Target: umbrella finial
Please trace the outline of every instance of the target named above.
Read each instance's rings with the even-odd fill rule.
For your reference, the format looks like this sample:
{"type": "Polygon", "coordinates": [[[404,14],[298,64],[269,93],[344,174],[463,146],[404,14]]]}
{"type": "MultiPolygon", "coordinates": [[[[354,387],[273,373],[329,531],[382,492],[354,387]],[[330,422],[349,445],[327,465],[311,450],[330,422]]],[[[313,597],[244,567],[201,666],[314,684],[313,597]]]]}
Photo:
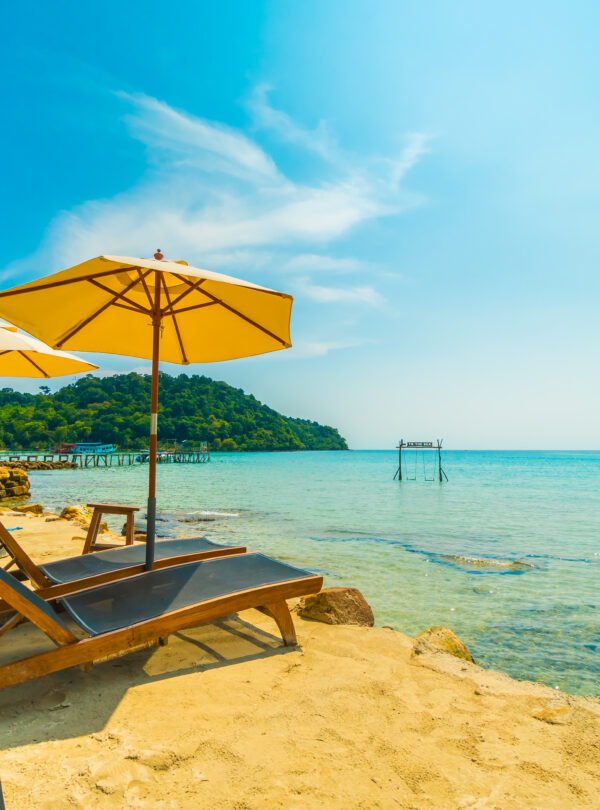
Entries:
{"type": "Polygon", "coordinates": [[[162,260],[164,257],[162,253],[160,247],[154,255],[154,258],[157,260],[162,260]]]}

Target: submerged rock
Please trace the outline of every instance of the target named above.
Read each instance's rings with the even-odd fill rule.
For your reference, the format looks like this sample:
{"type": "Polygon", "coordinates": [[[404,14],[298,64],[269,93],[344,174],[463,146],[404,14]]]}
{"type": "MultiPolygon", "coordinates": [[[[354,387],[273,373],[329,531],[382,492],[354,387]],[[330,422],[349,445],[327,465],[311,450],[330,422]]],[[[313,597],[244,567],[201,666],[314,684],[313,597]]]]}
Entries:
{"type": "MultiPolygon", "coordinates": [[[[147,527],[145,522],[136,522],[134,524],[134,540],[141,542],[146,542],[147,527]]],[[[170,536],[159,531],[155,531],[155,538],[167,538],[170,536]]],[[[126,521],[121,528],[121,535],[126,537],[127,525],[126,521]]]]}
{"type": "Polygon", "coordinates": [[[416,656],[425,653],[439,651],[445,652],[462,659],[474,663],[474,660],[469,650],[454,632],[445,626],[438,625],[427,629],[416,637],[413,652],[416,656]]]}
{"type": "Polygon", "coordinates": [[[331,624],[345,624],[367,626],[373,626],[374,622],[373,611],[359,590],[355,588],[340,587],[324,588],[320,593],[301,598],[298,604],[294,609],[297,614],[302,617],[331,624]]]}
{"type": "Polygon", "coordinates": [[[472,568],[487,571],[507,571],[516,572],[534,568],[531,564],[526,563],[519,560],[507,560],[499,559],[481,558],[457,555],[439,555],[438,560],[458,566],[468,568],[472,568]]]}

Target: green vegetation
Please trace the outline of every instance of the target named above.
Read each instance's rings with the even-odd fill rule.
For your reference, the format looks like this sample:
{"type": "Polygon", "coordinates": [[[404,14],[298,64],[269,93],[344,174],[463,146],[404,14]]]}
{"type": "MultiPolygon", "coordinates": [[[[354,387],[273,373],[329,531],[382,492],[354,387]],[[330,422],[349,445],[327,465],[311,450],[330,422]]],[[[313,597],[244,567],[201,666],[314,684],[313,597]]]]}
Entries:
{"type": "MultiPolygon", "coordinates": [[[[148,445],[150,398],[150,376],[131,373],[102,378],[89,375],[51,394],[46,386],[40,386],[42,393],[34,395],[16,392],[9,388],[0,389],[0,446],[9,449],[45,449],[64,442],[95,441],[114,444],[120,449],[143,449],[148,445]]],[[[293,450],[344,450],[348,446],[336,429],[307,420],[285,417],[238,389],[204,376],[169,375],[160,374],[159,445],[166,446],[185,441],[191,446],[207,440],[212,450],[234,451],[293,450]]]]}

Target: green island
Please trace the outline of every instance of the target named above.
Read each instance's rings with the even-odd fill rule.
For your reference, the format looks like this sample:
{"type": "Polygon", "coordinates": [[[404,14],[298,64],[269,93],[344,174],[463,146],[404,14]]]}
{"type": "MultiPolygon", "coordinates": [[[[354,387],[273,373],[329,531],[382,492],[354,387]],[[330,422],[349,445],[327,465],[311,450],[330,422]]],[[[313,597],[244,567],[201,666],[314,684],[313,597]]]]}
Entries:
{"type": "MultiPolygon", "coordinates": [[[[43,385],[39,394],[21,393],[8,388],[0,389],[0,447],[8,449],[45,449],[65,442],[94,441],[115,444],[119,450],[140,449],[147,446],[150,423],[150,376],[131,373],[101,378],[89,375],[52,393],[43,385]]],[[[207,440],[212,451],[348,450],[346,441],[336,429],[305,419],[285,417],[242,390],[204,376],[180,374],[176,377],[160,373],[159,446],[165,447],[186,443],[193,445],[207,440]]]]}

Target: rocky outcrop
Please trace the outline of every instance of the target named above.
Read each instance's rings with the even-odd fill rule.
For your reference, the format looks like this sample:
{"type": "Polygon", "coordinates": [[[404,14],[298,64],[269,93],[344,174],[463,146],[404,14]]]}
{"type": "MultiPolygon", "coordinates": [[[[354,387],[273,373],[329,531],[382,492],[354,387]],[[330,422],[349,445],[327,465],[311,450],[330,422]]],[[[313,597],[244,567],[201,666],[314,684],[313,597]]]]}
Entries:
{"type": "Polygon", "coordinates": [[[10,498],[24,497],[29,495],[30,485],[28,476],[24,469],[16,467],[0,466],[0,500],[4,500],[10,498]]]}
{"type": "MultiPolygon", "coordinates": [[[[92,518],[93,510],[86,506],[81,504],[77,505],[64,507],[60,514],[60,518],[74,522],[83,528],[88,528],[92,518]]],[[[99,524],[99,532],[102,533],[109,531],[107,524],[103,521],[99,524]]]]}
{"type": "Polygon", "coordinates": [[[359,590],[355,588],[345,587],[333,587],[324,589],[319,593],[301,598],[294,610],[300,617],[331,624],[339,624],[369,626],[373,626],[374,622],[373,611],[359,590]]]}
{"type": "Polygon", "coordinates": [[[3,466],[12,469],[22,469],[26,471],[46,470],[77,469],[77,464],[72,462],[62,461],[25,460],[20,460],[18,461],[3,461],[3,466]]]}
{"type": "Polygon", "coordinates": [[[467,661],[474,663],[474,660],[469,650],[454,632],[447,627],[439,625],[440,626],[433,626],[424,631],[416,637],[413,651],[415,655],[440,651],[444,652],[467,661]]]}
{"type": "Polygon", "coordinates": [[[64,507],[60,514],[60,517],[66,520],[78,521],[80,522],[89,524],[93,512],[87,507],[77,505],[79,506],[68,506],[64,507]]]}
{"type": "Polygon", "coordinates": [[[24,513],[31,513],[37,515],[43,514],[44,510],[43,505],[39,504],[25,504],[21,505],[16,505],[12,507],[13,511],[16,511],[24,513]]]}

